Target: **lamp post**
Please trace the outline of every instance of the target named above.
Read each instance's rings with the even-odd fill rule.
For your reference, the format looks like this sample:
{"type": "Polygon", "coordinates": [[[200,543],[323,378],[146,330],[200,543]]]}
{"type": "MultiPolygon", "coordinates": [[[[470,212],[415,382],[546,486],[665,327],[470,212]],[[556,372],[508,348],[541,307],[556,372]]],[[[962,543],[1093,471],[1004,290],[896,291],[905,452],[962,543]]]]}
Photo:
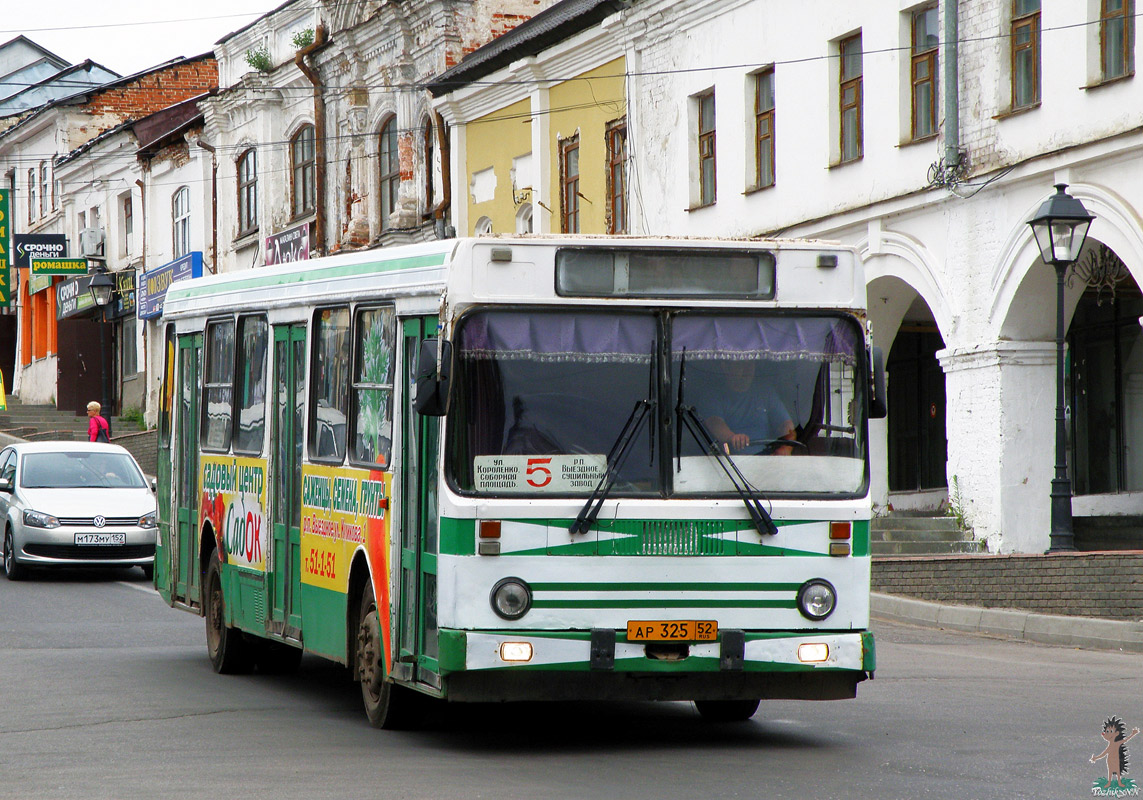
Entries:
{"type": "Polygon", "coordinates": [[[1078,260],[1090,226],[1095,217],[1086,210],[1081,202],[1066,193],[1067,184],[1055,184],[1056,193],[1044,201],[1028,223],[1031,227],[1043,261],[1055,268],[1057,279],[1056,306],[1056,393],[1057,397],[1055,438],[1056,462],[1051,491],[1051,519],[1049,552],[1075,551],[1071,501],[1072,489],[1067,470],[1064,369],[1064,288],[1067,269],[1078,260]]]}
{"type": "Polygon", "coordinates": [[[107,325],[106,308],[111,302],[115,288],[115,282],[107,273],[105,269],[100,269],[92,275],[89,285],[89,290],[95,305],[99,308],[101,329],[100,342],[100,350],[102,407],[101,412],[109,418],[111,413],[110,400],[110,378],[107,367],[107,354],[106,329],[107,325]]]}

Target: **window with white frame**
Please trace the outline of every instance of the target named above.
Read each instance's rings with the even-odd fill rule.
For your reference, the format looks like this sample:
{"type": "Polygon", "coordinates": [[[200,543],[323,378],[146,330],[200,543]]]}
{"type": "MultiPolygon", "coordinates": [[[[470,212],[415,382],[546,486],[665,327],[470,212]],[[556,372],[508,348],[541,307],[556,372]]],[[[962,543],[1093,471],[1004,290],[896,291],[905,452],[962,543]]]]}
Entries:
{"type": "Polygon", "coordinates": [[[387,230],[391,225],[391,216],[397,208],[401,178],[399,165],[396,117],[390,117],[382,126],[379,139],[380,229],[387,230]]]}
{"type": "Polygon", "coordinates": [[[315,178],[316,170],[315,127],[307,124],[301,128],[293,138],[290,145],[291,165],[292,215],[296,218],[313,213],[315,209],[315,178]]]}
{"type": "Polygon", "coordinates": [[[252,148],[245,151],[240,157],[237,164],[237,179],[238,196],[237,201],[239,236],[247,235],[256,231],[258,227],[257,202],[257,174],[256,151],[252,148]]]}
{"type": "Polygon", "coordinates": [[[180,258],[190,252],[190,197],[189,188],[184,186],[179,188],[172,197],[173,252],[174,259],[180,258]]]}
{"type": "Polygon", "coordinates": [[[133,204],[130,192],[120,196],[120,247],[120,254],[124,256],[130,256],[133,234],[133,204]]]}

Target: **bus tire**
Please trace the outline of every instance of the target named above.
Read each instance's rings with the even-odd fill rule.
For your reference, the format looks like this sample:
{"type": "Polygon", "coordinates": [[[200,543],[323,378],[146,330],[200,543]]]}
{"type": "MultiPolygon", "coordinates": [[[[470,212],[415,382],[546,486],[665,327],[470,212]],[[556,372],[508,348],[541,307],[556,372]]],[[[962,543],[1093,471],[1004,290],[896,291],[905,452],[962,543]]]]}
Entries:
{"type": "Polygon", "coordinates": [[[695,706],[700,715],[705,721],[718,723],[741,722],[749,720],[756,712],[760,703],[759,699],[750,700],[694,701],[695,706]]]}
{"type": "Polygon", "coordinates": [[[379,615],[371,585],[367,584],[362,591],[358,623],[355,674],[360,684],[364,706],[368,720],[373,727],[385,729],[402,729],[412,727],[415,721],[415,696],[411,690],[395,684],[386,677],[379,615]]]}
{"type": "Polygon", "coordinates": [[[206,572],[203,590],[208,654],[215,672],[222,674],[240,674],[249,672],[253,665],[252,648],[240,630],[225,625],[225,608],[221,582],[221,573],[217,550],[212,550],[206,572]]]}

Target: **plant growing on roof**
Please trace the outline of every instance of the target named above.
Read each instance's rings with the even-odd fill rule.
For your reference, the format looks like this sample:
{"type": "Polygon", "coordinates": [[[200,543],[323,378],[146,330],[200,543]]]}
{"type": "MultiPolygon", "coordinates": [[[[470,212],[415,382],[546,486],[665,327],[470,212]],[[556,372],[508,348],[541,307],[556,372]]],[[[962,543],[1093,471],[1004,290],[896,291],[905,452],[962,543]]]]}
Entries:
{"type": "Polygon", "coordinates": [[[311,27],[297,32],[293,35],[291,41],[296,50],[300,50],[314,43],[315,37],[315,32],[311,27]]]}
{"type": "Polygon", "coordinates": [[[273,68],[272,62],[268,49],[265,45],[261,45],[255,48],[248,49],[245,54],[245,62],[252,68],[262,73],[269,73],[273,68]]]}

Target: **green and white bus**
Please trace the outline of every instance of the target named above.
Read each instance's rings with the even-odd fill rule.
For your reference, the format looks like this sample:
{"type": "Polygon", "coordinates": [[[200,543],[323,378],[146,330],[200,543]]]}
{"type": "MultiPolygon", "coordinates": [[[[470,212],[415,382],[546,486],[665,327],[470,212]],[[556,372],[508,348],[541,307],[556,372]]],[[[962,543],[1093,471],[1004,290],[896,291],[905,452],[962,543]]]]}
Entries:
{"type": "Polygon", "coordinates": [[[819,242],[545,237],[463,239],[360,252],[190,280],[172,284],[165,301],[165,368],[160,426],[160,540],[155,563],[155,584],[168,604],[205,616],[210,661],[222,673],[293,668],[305,651],[345,664],[360,683],[368,719],[377,727],[415,724],[424,696],[460,702],[565,699],[692,700],[705,718],[729,720],[751,717],[762,698],[848,699],[876,667],[869,621],[870,572],[868,419],[884,413],[883,370],[869,340],[862,269],[852,250],[819,242]]]}

